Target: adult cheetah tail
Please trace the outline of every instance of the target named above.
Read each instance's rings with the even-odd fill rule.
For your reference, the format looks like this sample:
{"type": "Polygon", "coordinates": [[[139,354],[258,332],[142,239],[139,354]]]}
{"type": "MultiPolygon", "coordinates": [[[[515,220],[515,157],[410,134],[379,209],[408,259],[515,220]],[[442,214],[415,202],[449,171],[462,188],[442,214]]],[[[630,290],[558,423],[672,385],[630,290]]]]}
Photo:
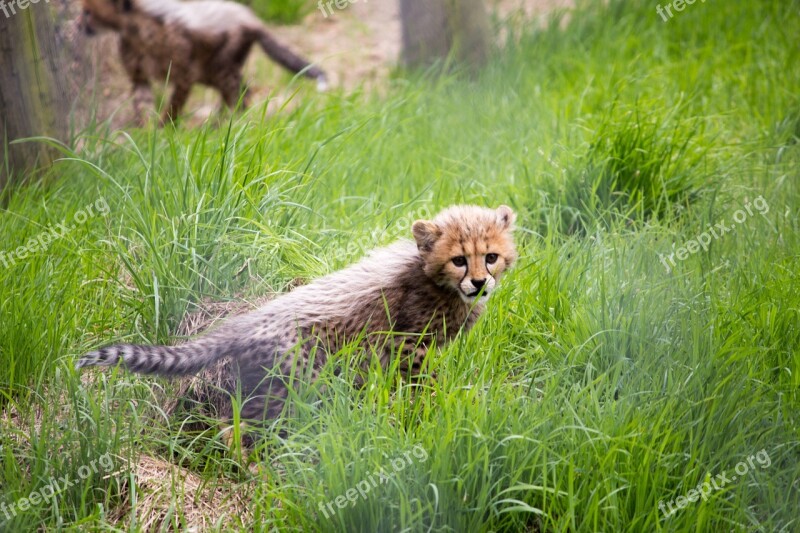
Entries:
{"type": "Polygon", "coordinates": [[[157,374],[167,376],[178,376],[194,374],[221,358],[229,351],[230,341],[226,342],[214,335],[209,335],[185,344],[174,346],[117,344],[88,353],[75,363],[75,369],[90,366],[113,366],[122,361],[128,370],[146,374],[157,374]]]}
{"type": "Polygon", "coordinates": [[[261,27],[257,29],[257,35],[258,41],[265,53],[276,62],[293,73],[298,73],[303,72],[303,75],[317,81],[317,86],[318,90],[323,91],[327,89],[327,76],[321,69],[313,65],[305,59],[299,56],[273,38],[268,31],[266,27],[261,27]]]}

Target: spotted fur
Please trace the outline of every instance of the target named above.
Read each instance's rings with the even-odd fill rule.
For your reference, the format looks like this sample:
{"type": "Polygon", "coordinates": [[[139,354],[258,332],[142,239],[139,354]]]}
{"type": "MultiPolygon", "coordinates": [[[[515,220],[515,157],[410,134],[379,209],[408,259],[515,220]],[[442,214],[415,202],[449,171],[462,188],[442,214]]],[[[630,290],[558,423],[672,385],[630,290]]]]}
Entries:
{"type": "Polygon", "coordinates": [[[416,242],[401,240],[386,248],[377,250],[355,265],[322,278],[277,298],[251,313],[231,319],[215,331],[179,346],[158,346],[114,345],[88,354],[76,363],[77,368],[94,365],[108,366],[123,362],[128,369],[136,372],[169,375],[193,374],[224,357],[230,360],[230,369],[246,400],[241,413],[243,419],[273,418],[279,414],[288,391],[285,383],[288,378],[316,379],[328,358],[346,343],[359,342],[364,349],[364,368],[368,368],[370,358],[376,355],[384,368],[397,356],[400,370],[410,376],[419,375],[432,342],[441,345],[475,323],[502,275],[515,261],[517,256],[512,236],[514,213],[507,206],[491,209],[472,206],[456,206],[444,210],[432,220],[415,222],[412,229],[416,242]]]}
{"type": "Polygon", "coordinates": [[[268,55],[279,64],[294,73],[303,72],[305,76],[316,79],[320,90],[328,86],[324,72],[279,43],[271,36],[263,22],[247,7],[233,2],[221,0],[201,0],[186,2],[175,0],[83,0],[83,11],[78,24],[89,35],[100,29],[109,29],[119,34],[121,60],[133,85],[134,107],[138,119],[144,120],[144,104],[152,100],[150,82],[164,83],[168,79],[173,88],[170,104],[164,111],[161,121],[176,120],[187,99],[193,84],[203,84],[218,89],[226,106],[234,107],[242,98],[242,105],[246,104],[242,78],[243,65],[254,43],[258,43],[268,55]]]}

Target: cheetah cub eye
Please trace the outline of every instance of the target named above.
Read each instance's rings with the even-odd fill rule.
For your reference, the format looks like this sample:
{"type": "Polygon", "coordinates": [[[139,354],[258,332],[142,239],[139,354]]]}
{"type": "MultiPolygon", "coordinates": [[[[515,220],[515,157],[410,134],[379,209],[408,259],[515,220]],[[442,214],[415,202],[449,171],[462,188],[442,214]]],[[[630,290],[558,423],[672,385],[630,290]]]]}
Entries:
{"type": "Polygon", "coordinates": [[[465,256],[457,256],[452,259],[452,263],[457,267],[463,267],[467,265],[467,260],[465,256]]]}

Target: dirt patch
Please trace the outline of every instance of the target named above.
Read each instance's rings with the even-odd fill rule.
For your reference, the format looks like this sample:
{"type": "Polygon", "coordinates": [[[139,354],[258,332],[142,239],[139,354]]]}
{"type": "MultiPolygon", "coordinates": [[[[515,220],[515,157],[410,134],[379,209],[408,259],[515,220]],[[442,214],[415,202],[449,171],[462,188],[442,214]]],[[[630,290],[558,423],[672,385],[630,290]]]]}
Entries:
{"type": "MultiPolygon", "coordinates": [[[[251,490],[246,486],[225,484],[225,487],[213,486],[194,473],[158,458],[141,455],[133,470],[133,475],[136,485],[136,524],[143,531],[171,531],[175,512],[179,513],[189,531],[233,530],[252,521],[249,503],[251,490]]],[[[109,514],[109,521],[122,527],[131,523],[131,500],[125,499],[123,503],[109,514]]]]}

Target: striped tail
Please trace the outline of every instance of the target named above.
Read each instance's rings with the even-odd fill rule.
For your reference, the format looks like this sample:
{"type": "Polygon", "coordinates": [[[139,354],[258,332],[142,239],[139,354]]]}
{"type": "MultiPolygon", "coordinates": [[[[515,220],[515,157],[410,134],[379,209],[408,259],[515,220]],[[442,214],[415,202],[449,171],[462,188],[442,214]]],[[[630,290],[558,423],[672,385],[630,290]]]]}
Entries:
{"type": "Polygon", "coordinates": [[[231,340],[209,335],[185,344],[175,346],[118,344],[92,351],[77,361],[75,365],[76,369],[89,366],[113,366],[122,361],[128,370],[146,374],[155,374],[167,376],[178,376],[194,374],[223,357],[230,350],[231,340]]]}
{"type": "Polygon", "coordinates": [[[313,65],[305,59],[299,56],[273,38],[265,27],[262,27],[257,30],[258,41],[265,53],[276,62],[288,70],[294,73],[303,72],[304,76],[317,80],[318,90],[323,91],[327,89],[327,78],[324,72],[319,68],[313,65]]]}

